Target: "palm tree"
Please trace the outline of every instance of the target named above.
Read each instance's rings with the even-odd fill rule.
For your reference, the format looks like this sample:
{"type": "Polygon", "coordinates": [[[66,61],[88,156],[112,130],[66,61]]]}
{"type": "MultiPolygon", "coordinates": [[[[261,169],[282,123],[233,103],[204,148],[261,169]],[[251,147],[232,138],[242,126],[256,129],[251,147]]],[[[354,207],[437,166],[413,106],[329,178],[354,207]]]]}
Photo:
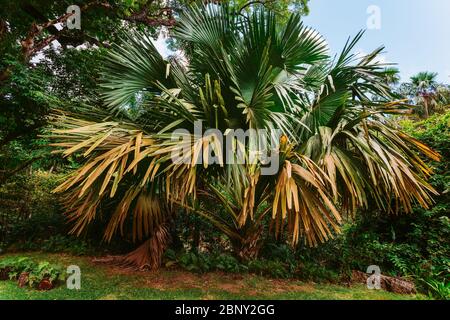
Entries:
{"type": "Polygon", "coordinates": [[[411,77],[410,82],[403,85],[402,90],[406,95],[412,97],[413,101],[416,106],[416,112],[424,118],[428,118],[433,113],[438,110],[447,103],[445,96],[447,90],[449,89],[444,86],[439,84],[436,79],[438,74],[433,72],[421,72],[411,77]]]}
{"type": "MultiPolygon", "coordinates": [[[[340,231],[340,225],[345,218],[354,216],[357,210],[373,204],[389,213],[410,212],[414,201],[427,208],[432,202],[430,195],[436,192],[424,181],[431,172],[416,151],[438,160],[439,155],[391,125],[385,114],[399,112],[401,106],[392,99],[383,66],[375,62],[381,48],[360,59],[351,53],[362,34],[347,42],[341,54],[331,59],[325,42],[317,32],[303,25],[299,15],[293,15],[281,26],[273,12],[260,8],[241,16],[225,5],[191,6],[183,13],[172,35],[184,47],[185,63],[175,57],[163,59],[147,36],[139,32],[127,33],[109,54],[102,85],[107,108],[89,108],[76,114],[56,113],[54,119],[58,127],[53,133],[54,144],[64,156],[80,152],[87,161],[55,190],[65,194],[65,203],[74,233],[81,234],[89,224],[100,216],[108,221],[104,237],[109,241],[119,230],[123,235],[132,234],[134,240],[144,243],[124,260],[133,265],[156,267],[168,242],[168,228],[175,214],[195,214],[205,219],[228,236],[237,256],[247,260],[256,257],[268,222],[275,235],[288,237],[293,245],[303,240],[312,247],[331,238],[340,231]],[[278,150],[272,152],[279,155],[279,171],[274,175],[263,175],[264,163],[227,164],[224,160],[222,146],[209,134],[198,135],[194,131],[196,121],[202,121],[203,129],[218,129],[224,132],[231,129],[279,129],[282,133],[278,150]],[[173,162],[170,155],[180,150],[180,142],[173,139],[172,131],[183,128],[188,162],[173,162]],[[219,158],[218,164],[196,161],[211,152],[219,158]],[[129,117],[130,104],[138,94],[140,103],[129,117]],[[374,102],[372,96],[384,97],[374,102]]],[[[245,156],[249,158],[249,149],[245,148],[245,156]]]]}
{"type": "Polygon", "coordinates": [[[385,69],[385,79],[388,84],[392,86],[397,86],[400,82],[401,78],[400,77],[400,70],[397,68],[393,67],[389,67],[385,69]]]}

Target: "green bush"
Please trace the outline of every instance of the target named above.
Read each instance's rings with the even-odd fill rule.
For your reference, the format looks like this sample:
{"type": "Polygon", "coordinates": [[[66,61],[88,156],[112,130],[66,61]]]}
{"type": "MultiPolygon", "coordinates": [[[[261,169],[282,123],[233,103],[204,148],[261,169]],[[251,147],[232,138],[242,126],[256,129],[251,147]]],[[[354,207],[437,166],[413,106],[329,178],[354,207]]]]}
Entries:
{"type": "Polygon", "coordinates": [[[423,280],[423,281],[427,288],[430,296],[435,297],[442,300],[450,300],[450,281],[439,281],[432,279],[428,279],[430,280],[423,280]]]}
{"type": "Polygon", "coordinates": [[[229,273],[253,273],[258,275],[271,277],[274,278],[289,278],[294,277],[294,272],[290,269],[291,265],[280,260],[273,260],[263,259],[253,260],[246,262],[241,262],[229,253],[200,253],[192,251],[185,252],[185,251],[177,253],[172,250],[167,250],[165,255],[166,261],[166,267],[178,266],[185,270],[193,272],[202,273],[210,271],[221,271],[229,273]]]}
{"type": "Polygon", "coordinates": [[[200,253],[193,251],[184,251],[176,253],[174,250],[168,249],[165,254],[166,264],[165,262],[166,267],[170,267],[176,265],[188,271],[200,273],[211,271],[223,271],[233,273],[245,272],[248,268],[243,264],[242,264],[234,257],[228,254],[222,253],[200,253]]]}
{"type": "Polygon", "coordinates": [[[263,276],[267,276],[273,278],[282,278],[284,279],[293,277],[293,275],[290,271],[288,265],[278,260],[265,260],[259,259],[261,260],[255,260],[248,262],[248,272],[256,274],[263,276]]]}
{"type": "Polygon", "coordinates": [[[26,257],[10,257],[0,261],[0,280],[6,280],[5,274],[11,280],[18,280],[22,274],[26,273],[26,284],[32,288],[38,288],[40,283],[45,280],[54,285],[66,279],[64,270],[61,266],[52,264],[46,261],[36,262],[26,257]]]}
{"type": "Polygon", "coordinates": [[[93,250],[86,241],[75,237],[67,235],[58,234],[49,237],[48,239],[44,239],[39,241],[29,241],[18,243],[14,245],[14,249],[20,251],[40,251],[52,253],[68,253],[79,256],[88,254],[93,252],[93,250]]]}
{"type": "Polygon", "coordinates": [[[38,242],[53,235],[66,231],[65,219],[61,212],[57,201],[51,191],[58,183],[62,176],[38,171],[31,174],[25,174],[16,176],[0,187],[0,240],[5,246],[26,241],[33,241],[38,242]]]}
{"type": "Polygon", "coordinates": [[[196,272],[200,273],[210,271],[212,266],[212,261],[209,255],[203,254],[199,254],[192,252],[187,252],[180,255],[177,259],[178,264],[184,269],[189,271],[196,272]]]}
{"type": "Polygon", "coordinates": [[[87,241],[68,235],[69,225],[56,197],[52,192],[65,176],[61,174],[54,174],[42,171],[34,172],[16,176],[0,187],[0,251],[6,250],[13,251],[33,251],[38,250],[48,252],[65,252],[78,255],[86,254],[91,250],[87,241]]]}
{"type": "Polygon", "coordinates": [[[19,275],[23,272],[31,272],[35,266],[35,263],[30,259],[26,257],[13,257],[5,259],[0,261],[0,271],[3,275],[2,279],[4,280],[6,279],[5,275],[10,279],[17,279],[19,275]]]}
{"type": "Polygon", "coordinates": [[[60,173],[51,173],[39,170],[31,173],[24,173],[8,180],[8,182],[0,186],[0,252],[7,250],[11,252],[18,251],[29,251],[62,252],[79,255],[106,253],[116,253],[121,254],[133,250],[136,246],[130,241],[116,238],[110,243],[103,243],[101,230],[104,226],[104,221],[98,220],[88,232],[79,237],[68,234],[71,227],[56,196],[51,191],[64,179],[65,175],[60,173]]]}
{"type": "Polygon", "coordinates": [[[57,265],[53,265],[46,261],[43,261],[34,266],[29,275],[28,280],[28,284],[30,287],[34,287],[39,284],[42,280],[47,279],[52,283],[56,283],[60,281],[65,281],[65,274],[64,270],[61,266],[57,265]]]}
{"type": "Polygon", "coordinates": [[[227,272],[234,273],[244,272],[247,269],[245,265],[241,264],[234,256],[227,254],[219,254],[213,258],[213,264],[215,268],[215,269],[227,272]]]}

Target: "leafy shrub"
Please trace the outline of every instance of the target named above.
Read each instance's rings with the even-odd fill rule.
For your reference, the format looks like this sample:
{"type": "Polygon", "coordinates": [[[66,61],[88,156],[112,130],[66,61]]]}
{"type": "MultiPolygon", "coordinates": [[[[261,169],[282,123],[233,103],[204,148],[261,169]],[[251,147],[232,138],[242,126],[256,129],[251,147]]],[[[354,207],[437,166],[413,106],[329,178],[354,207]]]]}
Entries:
{"type": "Polygon", "coordinates": [[[175,265],[177,265],[186,270],[200,273],[217,270],[233,273],[237,273],[245,271],[247,267],[239,262],[236,258],[228,254],[221,254],[199,253],[193,251],[177,253],[172,250],[168,250],[165,255],[166,259],[166,266],[169,267],[175,265]]]}
{"type": "Polygon", "coordinates": [[[74,237],[65,236],[61,235],[55,235],[46,240],[44,240],[40,249],[46,252],[66,252],[77,255],[84,255],[89,252],[89,248],[86,242],[74,237]]]}
{"type": "Polygon", "coordinates": [[[92,254],[94,250],[113,249],[122,245],[122,243],[109,246],[102,244],[100,233],[94,230],[86,238],[79,238],[68,234],[70,227],[57,199],[52,191],[63,179],[65,175],[38,171],[17,176],[0,186],[0,251],[33,251],[38,250],[48,252],[63,252],[78,255],[92,254]]]}
{"type": "Polygon", "coordinates": [[[423,280],[423,281],[427,287],[429,295],[433,297],[437,297],[439,299],[446,300],[450,300],[450,281],[440,281],[432,279],[428,279],[430,280],[423,280]]]}
{"type": "Polygon", "coordinates": [[[184,269],[194,272],[198,272],[200,273],[210,271],[211,269],[212,262],[209,256],[205,254],[198,254],[194,252],[187,252],[180,255],[177,259],[177,263],[184,269]]]}
{"type": "Polygon", "coordinates": [[[1,274],[0,280],[7,280],[5,276],[7,273],[8,278],[12,280],[20,279],[21,275],[27,275],[24,278],[26,283],[29,287],[36,288],[44,281],[48,281],[52,286],[65,279],[65,274],[63,268],[58,265],[54,265],[46,261],[44,261],[37,263],[26,257],[10,257],[0,261],[0,276],[1,274]]]}
{"type": "Polygon", "coordinates": [[[266,276],[274,278],[289,278],[294,276],[293,272],[290,269],[290,265],[279,260],[267,260],[265,259],[253,260],[246,262],[241,262],[232,255],[225,253],[198,253],[193,251],[177,253],[172,250],[168,250],[165,255],[166,261],[166,267],[170,267],[176,265],[188,271],[201,273],[211,271],[223,271],[229,273],[244,273],[248,272],[263,276],[266,276]]]}
{"type": "Polygon", "coordinates": [[[228,254],[219,254],[213,258],[213,265],[215,269],[227,272],[233,273],[237,273],[245,271],[245,269],[247,269],[245,265],[241,264],[236,258],[228,254]]]}
{"type": "MultiPolygon", "coordinates": [[[[26,257],[12,257],[10,258],[4,259],[0,261],[0,271],[7,275],[9,279],[17,279],[22,272],[31,272],[35,266],[35,263],[30,259],[26,257]]],[[[2,279],[5,280],[6,276],[2,279]]]]}
{"type": "Polygon", "coordinates": [[[61,266],[53,265],[46,261],[43,261],[34,266],[34,267],[29,274],[28,281],[29,287],[33,287],[40,283],[45,279],[46,279],[52,283],[65,280],[65,274],[61,266]]]}
{"type": "Polygon", "coordinates": [[[290,278],[294,276],[290,271],[287,264],[282,262],[278,260],[259,260],[253,260],[248,263],[248,270],[250,273],[254,273],[262,276],[266,276],[274,278],[290,278]]]}

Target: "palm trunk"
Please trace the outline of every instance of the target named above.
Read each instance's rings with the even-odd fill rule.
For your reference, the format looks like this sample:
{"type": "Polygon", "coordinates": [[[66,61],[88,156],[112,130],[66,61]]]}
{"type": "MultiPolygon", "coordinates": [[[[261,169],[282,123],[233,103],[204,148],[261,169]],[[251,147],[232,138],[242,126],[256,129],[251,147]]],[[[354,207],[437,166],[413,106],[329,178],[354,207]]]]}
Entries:
{"type": "Polygon", "coordinates": [[[426,97],[424,100],[424,117],[426,120],[429,116],[429,110],[428,101],[426,97]]]}
{"type": "Polygon", "coordinates": [[[233,251],[238,258],[243,261],[248,261],[257,259],[259,255],[262,244],[262,238],[261,240],[263,230],[261,226],[255,227],[257,226],[252,226],[251,228],[247,229],[240,240],[232,240],[233,251]]]}
{"type": "Polygon", "coordinates": [[[200,249],[200,241],[201,235],[200,230],[199,221],[195,220],[193,224],[193,242],[192,247],[195,252],[198,252],[200,249]]]}
{"type": "Polygon", "coordinates": [[[117,256],[95,259],[94,262],[101,263],[111,264],[134,270],[156,270],[160,268],[162,261],[163,255],[169,244],[170,240],[169,232],[166,225],[160,225],[152,237],[147,240],[135,250],[124,256],[117,256]]]}

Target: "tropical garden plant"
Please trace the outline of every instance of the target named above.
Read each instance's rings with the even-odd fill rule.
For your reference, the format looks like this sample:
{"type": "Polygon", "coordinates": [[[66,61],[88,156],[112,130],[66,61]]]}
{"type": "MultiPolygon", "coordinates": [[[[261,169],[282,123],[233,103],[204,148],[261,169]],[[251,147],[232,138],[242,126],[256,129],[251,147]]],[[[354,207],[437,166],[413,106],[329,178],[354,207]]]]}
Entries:
{"type": "MultiPolygon", "coordinates": [[[[102,83],[104,106],[82,108],[77,113],[55,112],[52,119],[56,127],[52,132],[53,145],[65,156],[80,154],[87,160],[54,191],[64,193],[63,200],[75,234],[82,234],[93,221],[100,218],[107,221],[104,237],[108,242],[118,232],[142,244],[138,249],[122,259],[125,264],[142,267],[157,267],[169,242],[169,226],[178,214],[195,214],[210,222],[228,237],[236,256],[247,261],[257,256],[264,236],[268,231],[287,237],[293,246],[302,241],[314,247],[338,234],[343,221],[354,216],[358,209],[374,204],[388,214],[411,212],[414,202],[428,208],[436,191],[425,181],[431,172],[418,153],[439,161],[437,153],[391,124],[388,114],[402,113],[407,109],[394,95],[386,82],[386,67],[376,62],[382,47],[362,58],[351,53],[363,33],[348,41],[340,54],[332,59],[325,41],[316,31],[303,25],[300,15],[293,14],[286,23],[280,24],[275,14],[263,8],[256,8],[240,14],[225,5],[208,4],[191,7],[182,14],[171,35],[183,47],[181,56],[162,57],[146,34],[136,31],[122,35],[122,41],[113,47],[105,64],[102,83]],[[262,175],[263,163],[229,164],[224,161],[222,147],[212,135],[194,133],[194,124],[201,120],[205,132],[209,129],[218,129],[222,132],[235,129],[279,129],[282,134],[276,152],[279,156],[279,171],[274,175],[262,175]],[[180,150],[180,142],[173,139],[172,131],[183,128],[190,141],[187,146],[189,162],[175,163],[170,156],[180,150]],[[209,163],[204,155],[213,154],[219,159],[218,164],[209,163]]],[[[245,148],[246,159],[250,151],[245,148]]]]}

